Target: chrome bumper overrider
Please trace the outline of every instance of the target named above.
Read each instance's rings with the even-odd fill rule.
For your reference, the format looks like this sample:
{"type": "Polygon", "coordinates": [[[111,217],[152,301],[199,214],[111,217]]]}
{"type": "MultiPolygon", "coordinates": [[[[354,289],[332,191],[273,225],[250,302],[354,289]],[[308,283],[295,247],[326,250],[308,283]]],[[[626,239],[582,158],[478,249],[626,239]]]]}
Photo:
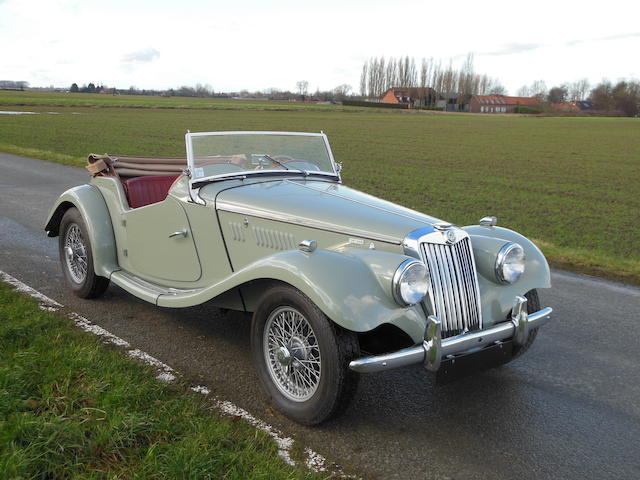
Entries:
{"type": "Polygon", "coordinates": [[[366,373],[383,371],[419,363],[423,363],[427,370],[435,372],[439,369],[441,361],[445,358],[473,351],[494,344],[510,339],[516,346],[524,344],[527,340],[530,329],[544,325],[549,319],[553,308],[547,307],[533,313],[527,314],[527,298],[518,295],[515,300],[510,321],[498,324],[483,330],[479,330],[444,339],[441,338],[441,321],[435,316],[428,316],[423,344],[386,354],[361,358],[350,362],[349,367],[358,372],[366,373]]]}

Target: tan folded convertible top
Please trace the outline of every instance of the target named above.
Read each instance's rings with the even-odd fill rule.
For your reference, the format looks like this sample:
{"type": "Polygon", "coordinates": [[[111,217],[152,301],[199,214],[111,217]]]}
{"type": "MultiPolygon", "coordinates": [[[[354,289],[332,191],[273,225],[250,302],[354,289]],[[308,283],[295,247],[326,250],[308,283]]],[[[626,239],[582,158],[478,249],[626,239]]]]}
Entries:
{"type": "Polygon", "coordinates": [[[160,175],[174,175],[182,173],[186,167],[187,163],[185,158],[160,158],[119,156],[106,154],[102,155],[94,154],[89,154],[87,169],[92,176],[103,175],[109,175],[121,177],[155,176],[160,175]]]}

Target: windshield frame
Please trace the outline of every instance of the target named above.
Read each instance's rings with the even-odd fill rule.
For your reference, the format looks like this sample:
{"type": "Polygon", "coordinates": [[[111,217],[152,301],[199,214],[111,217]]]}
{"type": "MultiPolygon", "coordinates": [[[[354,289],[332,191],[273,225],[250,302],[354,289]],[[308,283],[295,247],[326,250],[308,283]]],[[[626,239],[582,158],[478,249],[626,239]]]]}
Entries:
{"type": "Polygon", "coordinates": [[[326,135],[322,132],[318,133],[302,132],[262,131],[222,131],[220,132],[187,132],[185,136],[186,150],[190,185],[193,190],[199,188],[193,184],[201,185],[218,180],[245,178],[274,175],[279,176],[290,174],[291,175],[316,176],[326,178],[333,178],[341,184],[341,178],[326,135]],[[224,135],[267,135],[290,136],[300,136],[319,137],[323,140],[333,171],[329,172],[321,171],[303,171],[299,169],[283,169],[251,170],[213,175],[196,179],[193,174],[195,166],[192,139],[196,137],[207,136],[221,136],[224,135]]]}

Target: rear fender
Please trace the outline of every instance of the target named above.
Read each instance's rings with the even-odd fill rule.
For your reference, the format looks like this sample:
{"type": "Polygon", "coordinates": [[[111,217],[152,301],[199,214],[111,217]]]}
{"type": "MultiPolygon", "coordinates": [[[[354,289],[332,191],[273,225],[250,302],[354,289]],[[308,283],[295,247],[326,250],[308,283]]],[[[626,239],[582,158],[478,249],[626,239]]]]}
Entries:
{"type": "Polygon", "coordinates": [[[49,237],[55,237],[59,235],[60,224],[65,212],[70,208],[74,207],[79,210],[86,225],[92,250],[95,274],[108,278],[113,271],[120,270],[117,260],[117,253],[111,218],[106,204],[100,192],[96,187],[89,185],[81,185],[68,190],[61,195],[51,210],[47,218],[45,229],[49,237]]]}

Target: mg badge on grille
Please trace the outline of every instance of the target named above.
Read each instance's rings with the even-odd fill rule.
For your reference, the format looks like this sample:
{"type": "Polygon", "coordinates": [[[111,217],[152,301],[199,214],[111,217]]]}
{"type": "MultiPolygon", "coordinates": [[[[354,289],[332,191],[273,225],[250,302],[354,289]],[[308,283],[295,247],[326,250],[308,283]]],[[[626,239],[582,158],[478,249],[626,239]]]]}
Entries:
{"type": "Polygon", "coordinates": [[[457,238],[455,230],[449,229],[450,230],[446,230],[445,235],[446,241],[451,244],[455,243],[457,238]]]}

